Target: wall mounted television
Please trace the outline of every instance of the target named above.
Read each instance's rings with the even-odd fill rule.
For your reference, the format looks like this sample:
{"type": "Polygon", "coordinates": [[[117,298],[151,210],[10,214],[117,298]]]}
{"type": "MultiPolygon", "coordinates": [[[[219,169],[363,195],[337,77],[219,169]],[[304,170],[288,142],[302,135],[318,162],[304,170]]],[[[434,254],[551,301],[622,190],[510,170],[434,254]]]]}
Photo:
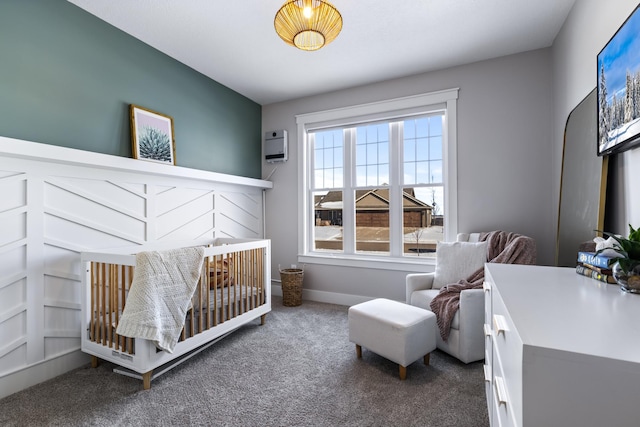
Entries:
{"type": "Polygon", "coordinates": [[[604,47],[597,56],[597,109],[598,125],[597,154],[601,156],[621,152],[629,149],[640,143],[640,4],[632,13],[604,47]]]}

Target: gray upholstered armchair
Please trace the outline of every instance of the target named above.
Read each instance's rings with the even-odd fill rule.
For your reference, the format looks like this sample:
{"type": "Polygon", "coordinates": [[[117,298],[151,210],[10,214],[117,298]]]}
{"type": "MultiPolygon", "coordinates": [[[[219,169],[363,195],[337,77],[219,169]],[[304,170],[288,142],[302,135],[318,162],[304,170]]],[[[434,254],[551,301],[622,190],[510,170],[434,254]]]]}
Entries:
{"type": "MultiPolygon", "coordinates": [[[[406,275],[406,303],[415,306],[430,310],[430,303],[444,285],[466,279],[486,262],[487,247],[486,242],[479,242],[480,232],[470,234],[458,234],[457,239],[458,243],[453,242],[439,246],[436,255],[436,271],[432,273],[415,273],[406,275]]],[[[484,359],[484,336],[483,332],[484,316],[484,293],[482,289],[467,289],[460,292],[460,306],[453,319],[447,340],[442,339],[440,333],[436,333],[438,348],[466,363],[484,359]]]]}

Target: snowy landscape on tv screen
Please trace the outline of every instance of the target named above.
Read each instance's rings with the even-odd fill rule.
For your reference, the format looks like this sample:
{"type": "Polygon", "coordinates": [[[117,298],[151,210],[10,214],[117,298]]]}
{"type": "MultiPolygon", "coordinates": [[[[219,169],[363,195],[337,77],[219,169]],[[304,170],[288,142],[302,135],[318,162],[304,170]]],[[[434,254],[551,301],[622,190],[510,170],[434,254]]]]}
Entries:
{"type": "Polygon", "coordinates": [[[632,146],[631,142],[639,142],[640,134],[640,7],[638,7],[627,20],[597,56],[598,68],[597,74],[598,80],[598,155],[621,151],[632,146]]]}

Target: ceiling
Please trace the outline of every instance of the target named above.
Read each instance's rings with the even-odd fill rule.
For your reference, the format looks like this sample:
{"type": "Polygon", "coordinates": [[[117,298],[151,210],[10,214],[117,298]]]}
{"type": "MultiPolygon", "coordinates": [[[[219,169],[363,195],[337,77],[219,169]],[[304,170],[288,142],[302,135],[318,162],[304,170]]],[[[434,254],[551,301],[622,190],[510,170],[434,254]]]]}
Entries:
{"type": "Polygon", "coordinates": [[[284,43],[274,31],[273,19],[284,0],[67,0],[81,8],[220,83],[262,105],[430,71],[550,46],[576,0],[331,0],[343,17],[343,30],[334,42],[315,52],[301,51],[284,43]]]}

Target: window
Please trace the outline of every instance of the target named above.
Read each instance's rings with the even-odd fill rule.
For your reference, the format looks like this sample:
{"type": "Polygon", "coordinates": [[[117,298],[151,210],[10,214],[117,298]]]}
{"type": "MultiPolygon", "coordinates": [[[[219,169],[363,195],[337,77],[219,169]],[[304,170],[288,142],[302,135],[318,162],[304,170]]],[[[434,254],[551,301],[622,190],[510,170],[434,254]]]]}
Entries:
{"type": "Polygon", "coordinates": [[[455,89],[449,91],[297,116],[301,179],[300,189],[302,202],[300,207],[301,229],[300,257],[302,262],[324,262],[340,264],[339,259],[351,265],[357,262],[368,263],[403,264],[434,258],[436,242],[454,236],[456,231],[455,174],[455,117],[457,93],[455,89]]]}

